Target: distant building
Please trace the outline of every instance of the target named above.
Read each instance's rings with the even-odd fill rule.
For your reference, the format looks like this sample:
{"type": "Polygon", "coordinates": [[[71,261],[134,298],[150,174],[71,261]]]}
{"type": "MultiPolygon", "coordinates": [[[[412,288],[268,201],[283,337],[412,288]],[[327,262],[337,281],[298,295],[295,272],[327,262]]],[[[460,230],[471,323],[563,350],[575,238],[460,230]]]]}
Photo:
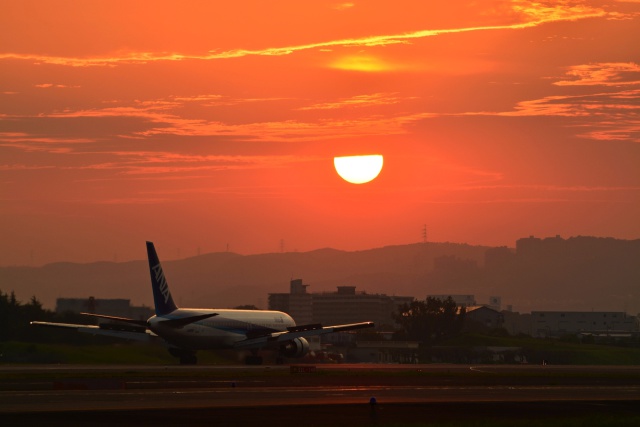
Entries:
{"type": "Polygon", "coordinates": [[[491,329],[503,327],[504,321],[504,315],[498,311],[486,306],[472,306],[470,307],[466,307],[465,321],[472,321],[481,324],[486,327],[491,329]]]}
{"type": "Polygon", "coordinates": [[[599,334],[630,333],[639,331],[638,317],[630,316],[623,312],[583,312],[561,311],[531,311],[531,335],[535,337],[558,336],[570,334],[586,333],[599,334]]]}
{"type": "Polygon", "coordinates": [[[510,310],[501,311],[504,317],[504,323],[503,327],[507,330],[508,334],[515,335],[523,334],[531,336],[532,334],[531,329],[532,322],[530,313],[523,313],[513,312],[510,310]]]}
{"type": "Polygon", "coordinates": [[[97,299],[93,297],[87,298],[57,298],[55,312],[60,313],[68,311],[76,313],[82,313],[80,312],[103,314],[114,316],[131,318],[132,319],[146,320],[155,314],[152,308],[144,306],[132,306],[129,299],[97,299]]]}
{"type": "Polygon", "coordinates": [[[489,298],[489,302],[488,307],[493,309],[499,312],[500,311],[502,306],[501,297],[497,296],[490,296],[489,298]]]}
{"type": "Polygon", "coordinates": [[[313,319],[313,298],[312,294],[305,292],[308,285],[304,285],[301,278],[290,281],[290,293],[273,293],[269,295],[268,305],[271,310],[283,311],[293,317],[298,325],[315,323],[313,319]]]}
{"type": "Polygon", "coordinates": [[[374,321],[377,328],[392,328],[396,325],[391,315],[398,311],[398,306],[411,303],[414,298],[406,296],[390,296],[383,294],[369,294],[365,292],[356,292],[355,286],[339,286],[336,292],[310,293],[305,292],[308,285],[303,285],[301,279],[291,280],[290,287],[290,293],[269,293],[269,309],[284,311],[291,315],[298,324],[319,323],[324,325],[353,323],[365,321],[374,321]]]}

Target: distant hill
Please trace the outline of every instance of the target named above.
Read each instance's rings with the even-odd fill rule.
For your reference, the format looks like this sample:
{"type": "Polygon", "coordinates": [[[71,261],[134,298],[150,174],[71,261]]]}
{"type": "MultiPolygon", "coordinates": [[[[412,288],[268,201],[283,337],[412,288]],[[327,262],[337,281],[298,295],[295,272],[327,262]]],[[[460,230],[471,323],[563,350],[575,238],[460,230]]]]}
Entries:
{"type": "MultiPolygon", "coordinates": [[[[232,253],[211,253],[175,261],[162,261],[175,301],[183,307],[231,307],[250,304],[266,309],[268,293],[288,292],[291,278],[302,278],[309,292],[335,291],[336,286],[347,285],[356,286],[358,291],[425,298],[427,294],[474,294],[479,303],[486,303],[490,295],[502,296],[503,306],[511,303],[516,311],[545,310],[616,310],[637,314],[640,310],[640,241],[626,241],[611,239],[580,238],[580,257],[559,262],[542,257],[532,259],[530,250],[525,263],[513,249],[450,243],[429,243],[391,246],[361,251],[345,251],[326,249],[304,252],[241,255],[232,253]],[[491,254],[491,265],[485,268],[485,254],[491,254]]],[[[102,262],[85,264],[56,263],[38,267],[0,267],[0,290],[6,293],[15,291],[18,300],[27,301],[33,294],[48,308],[54,309],[56,298],[89,298],[129,298],[134,305],[152,305],[147,260],[120,263],[102,262]]],[[[158,251],[162,260],[163,254],[160,246],[158,251]]]]}
{"type": "MultiPolygon", "coordinates": [[[[362,251],[349,252],[331,249],[321,249],[308,252],[273,253],[254,255],[241,255],[227,252],[211,253],[174,261],[161,261],[176,303],[188,307],[229,307],[246,304],[253,304],[266,309],[268,293],[289,292],[289,280],[300,277],[309,286],[309,292],[335,291],[337,285],[355,285],[358,291],[425,297],[428,292],[424,285],[425,274],[433,267],[433,258],[444,255],[454,255],[482,262],[486,248],[452,243],[428,243],[385,247],[362,251]]],[[[19,300],[25,301],[35,294],[46,308],[54,308],[56,298],[63,297],[129,298],[136,305],[151,305],[152,301],[147,260],[127,262],[100,262],[84,264],[68,263],[54,263],[39,267],[0,267],[0,290],[6,293],[14,290],[19,300]]],[[[159,255],[162,260],[162,247],[157,247],[159,255]]]]}

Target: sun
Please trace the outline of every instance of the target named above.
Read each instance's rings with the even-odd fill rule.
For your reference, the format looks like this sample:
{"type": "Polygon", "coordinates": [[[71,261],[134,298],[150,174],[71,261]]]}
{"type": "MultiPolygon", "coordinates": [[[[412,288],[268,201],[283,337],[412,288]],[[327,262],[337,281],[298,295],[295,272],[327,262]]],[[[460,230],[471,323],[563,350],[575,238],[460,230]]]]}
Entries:
{"type": "Polygon", "coordinates": [[[383,165],[383,155],[358,155],[356,156],[350,156],[334,157],[334,165],[337,172],[345,181],[355,184],[361,184],[369,182],[376,178],[379,174],[383,165]]]}

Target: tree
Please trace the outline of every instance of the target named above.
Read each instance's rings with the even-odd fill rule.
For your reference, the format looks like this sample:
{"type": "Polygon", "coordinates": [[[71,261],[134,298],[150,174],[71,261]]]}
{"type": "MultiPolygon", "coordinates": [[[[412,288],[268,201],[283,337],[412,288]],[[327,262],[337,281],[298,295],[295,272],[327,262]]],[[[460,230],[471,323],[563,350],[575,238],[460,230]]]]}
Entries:
{"type": "Polygon", "coordinates": [[[31,327],[30,322],[34,320],[54,320],[54,313],[48,310],[44,310],[39,300],[34,295],[26,305],[18,301],[13,290],[10,294],[6,294],[0,291],[0,342],[7,341],[20,341],[27,342],[37,340],[48,337],[50,333],[46,334],[37,328],[31,327]]]}
{"type": "Polygon", "coordinates": [[[417,300],[399,307],[398,313],[394,313],[394,320],[400,325],[402,330],[406,335],[408,339],[418,341],[425,345],[431,345],[445,338],[459,333],[462,328],[466,312],[464,308],[458,309],[457,305],[450,296],[443,301],[436,298],[428,297],[425,301],[417,300]]]}

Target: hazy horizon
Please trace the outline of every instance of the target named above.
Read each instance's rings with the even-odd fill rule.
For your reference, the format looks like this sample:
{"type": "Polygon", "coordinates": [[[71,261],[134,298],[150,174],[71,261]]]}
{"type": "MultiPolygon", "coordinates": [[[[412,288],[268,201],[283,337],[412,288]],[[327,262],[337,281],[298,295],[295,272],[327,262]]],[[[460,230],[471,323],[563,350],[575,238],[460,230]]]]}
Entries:
{"type": "MultiPolygon", "coordinates": [[[[221,253],[229,253],[242,256],[263,255],[282,253],[304,253],[325,250],[332,250],[346,252],[354,252],[369,251],[389,247],[419,245],[427,243],[430,244],[442,244],[465,245],[475,247],[484,247],[491,248],[506,247],[515,251],[516,241],[524,238],[533,237],[542,239],[560,237],[564,240],[579,237],[591,237],[599,239],[632,240],[640,240],[638,239],[620,239],[610,236],[562,236],[558,235],[548,236],[541,236],[527,235],[525,236],[520,236],[509,245],[498,245],[474,244],[466,242],[454,242],[446,241],[442,242],[428,241],[420,241],[404,243],[399,243],[362,248],[350,249],[346,249],[328,246],[315,248],[311,248],[306,250],[289,250],[285,247],[281,247],[277,250],[262,252],[243,253],[238,251],[234,251],[231,245],[227,249],[206,251],[202,247],[190,248],[171,247],[165,248],[153,241],[162,260],[167,261],[175,261],[182,260],[202,255],[221,253]]],[[[126,259],[121,259],[118,255],[109,259],[96,259],[83,261],[70,259],[59,259],[44,263],[1,265],[0,267],[42,267],[49,264],[64,263],[87,264],[105,262],[122,262],[147,261],[144,242],[139,242],[139,256],[126,259]]]]}
{"type": "MultiPolygon", "coordinates": [[[[274,292],[288,292],[290,279],[301,278],[312,292],[334,292],[337,286],[355,286],[358,291],[423,298],[428,294],[475,295],[478,303],[487,303],[491,296],[500,296],[505,307],[510,304],[517,311],[556,309],[570,310],[640,311],[640,296],[636,290],[640,271],[637,261],[640,250],[640,239],[632,241],[588,236],[566,238],[523,238],[513,250],[446,242],[435,242],[388,246],[360,251],[323,250],[245,255],[220,252],[202,253],[200,257],[167,258],[164,251],[157,249],[178,305],[189,307],[205,306],[227,308],[249,304],[266,309],[266,294],[274,292]]],[[[152,304],[147,260],[139,259],[125,262],[58,263],[40,267],[0,267],[0,291],[7,293],[14,290],[18,299],[25,301],[35,295],[47,308],[53,308],[57,298],[129,298],[133,304],[152,304]]]]}
{"type": "Polygon", "coordinates": [[[153,240],[166,259],[227,250],[243,254],[302,251],[328,247],[352,251],[421,241],[425,223],[428,241],[509,247],[521,236],[609,236],[620,239],[640,239],[640,134],[638,129],[640,62],[634,40],[640,40],[640,2],[585,0],[558,2],[484,0],[427,3],[416,0],[350,2],[289,0],[185,3],[172,0],[53,2],[25,0],[5,2],[0,15],[0,202],[0,265],[41,265],[57,261],[131,260],[144,258],[144,240],[153,240]],[[380,174],[369,183],[352,185],[335,173],[334,157],[380,154],[384,160],[380,174]]]}

